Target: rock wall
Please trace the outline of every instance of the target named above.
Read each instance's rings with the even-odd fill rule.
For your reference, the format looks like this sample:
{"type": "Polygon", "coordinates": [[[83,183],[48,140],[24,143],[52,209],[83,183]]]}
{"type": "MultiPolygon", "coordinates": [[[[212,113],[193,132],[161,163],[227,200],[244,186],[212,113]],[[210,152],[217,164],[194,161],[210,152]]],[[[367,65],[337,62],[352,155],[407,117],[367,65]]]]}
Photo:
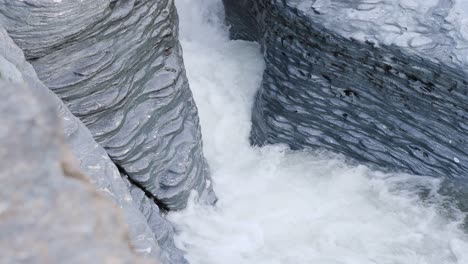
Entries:
{"type": "MultiPolygon", "coordinates": [[[[0,105],[0,121],[2,125],[0,132],[0,181],[2,185],[0,189],[0,263],[155,263],[156,260],[144,259],[137,253],[139,246],[153,246],[153,256],[159,257],[157,245],[150,241],[145,241],[145,233],[140,230],[142,238],[131,246],[126,223],[120,209],[94,187],[75,165],[75,161],[63,139],[63,133],[56,103],[46,89],[39,92],[40,87],[31,87],[34,76],[29,75],[32,66],[16,61],[22,53],[9,43],[4,30],[0,27],[0,88],[2,101],[0,105]]],[[[139,223],[138,211],[132,218],[140,228],[145,221],[139,223]]],[[[102,179],[107,177],[104,170],[100,170],[102,179]]],[[[117,180],[109,180],[109,183],[118,184],[117,180]]],[[[103,166],[106,159],[100,159],[103,166]]],[[[121,192],[114,195],[122,196],[121,192]]]]}
{"type": "Polygon", "coordinates": [[[251,142],[255,145],[286,143],[294,149],[311,148],[323,148],[344,154],[358,161],[384,168],[400,170],[422,175],[443,176],[466,179],[468,175],[468,60],[467,53],[468,41],[463,38],[464,30],[460,20],[455,20],[453,13],[457,13],[455,2],[437,1],[420,2],[423,7],[407,7],[410,3],[403,1],[399,4],[391,1],[352,1],[224,0],[227,20],[231,25],[231,33],[234,38],[254,39],[261,43],[266,63],[262,86],[257,94],[253,112],[251,142]],[[391,21],[395,28],[404,29],[401,45],[398,38],[388,40],[384,30],[390,30],[391,21]],[[399,12],[405,13],[405,20],[398,19],[399,12]]]}
{"type": "Polygon", "coordinates": [[[55,1],[51,0],[18,1],[0,0],[0,21],[34,67],[40,79],[63,100],[72,113],[83,121],[99,144],[103,147],[124,174],[167,210],[181,209],[185,207],[190,191],[196,190],[211,204],[216,199],[208,182],[208,169],[203,156],[200,130],[197,110],[185,75],[180,44],[177,39],[178,33],[177,14],[172,0],[84,0],[80,1],[70,0],[55,1]]]}
{"type": "Polygon", "coordinates": [[[197,110],[186,78],[178,36],[178,19],[173,0],[154,1],[150,0],[32,0],[18,1],[0,0],[0,24],[7,30],[8,34],[23,51],[26,58],[34,67],[35,71],[26,62],[19,60],[31,87],[41,87],[37,90],[45,90],[44,84],[62,100],[54,97],[65,127],[66,140],[84,172],[89,175],[95,185],[114,200],[124,211],[134,245],[140,252],[160,258],[163,263],[186,263],[182,252],[175,247],[173,240],[173,227],[164,217],[165,211],[185,208],[190,191],[196,190],[205,202],[214,203],[216,199],[209,181],[208,168],[203,156],[200,130],[197,110]]]}
{"type": "MultiPolygon", "coordinates": [[[[67,151],[60,154],[67,156],[69,160],[78,160],[77,164],[71,166],[73,174],[86,174],[86,181],[90,180],[93,184],[93,189],[98,190],[113,201],[115,205],[109,204],[109,208],[101,207],[103,214],[108,210],[112,211],[116,204],[122,209],[124,218],[129,230],[131,244],[135,251],[155,259],[159,259],[164,263],[187,263],[183,258],[183,253],[175,247],[173,240],[173,228],[159,213],[159,209],[155,203],[147,204],[127,181],[122,178],[118,169],[101,146],[94,140],[89,131],[78,118],[72,115],[65,105],[39,80],[32,66],[26,61],[22,52],[9,37],[6,31],[0,26],[0,76],[9,81],[15,82],[7,86],[12,88],[19,86],[18,98],[24,95],[34,101],[39,99],[50,112],[61,117],[57,126],[62,125],[60,134],[67,146],[67,151]],[[145,210],[139,210],[145,205],[145,210]]],[[[7,117],[16,113],[1,112],[2,118],[11,122],[16,122],[23,126],[16,116],[7,117]]],[[[2,92],[2,101],[13,100],[15,95],[6,93],[2,92]]],[[[8,133],[14,133],[15,126],[6,128],[13,130],[8,133]]],[[[54,204],[49,204],[50,209],[55,211],[54,204]]],[[[28,104],[16,107],[31,108],[28,104]]],[[[19,188],[18,193],[24,192],[25,188],[19,188]]],[[[38,118],[42,116],[38,114],[30,118],[38,118]]],[[[7,177],[9,171],[5,171],[3,176],[7,177]]],[[[76,224],[80,224],[81,219],[76,219],[76,224]]],[[[6,182],[3,186],[12,187],[6,182]]],[[[7,188],[0,188],[1,193],[7,188]]],[[[4,163],[0,168],[5,170],[4,163]]],[[[33,217],[31,212],[27,217],[33,217]]],[[[20,153],[16,158],[20,159],[20,153]]],[[[28,186],[33,182],[27,182],[28,186]]],[[[44,149],[45,153],[50,150],[44,149]]],[[[60,186],[56,187],[58,192],[60,186]]],[[[67,187],[63,186],[65,192],[67,187]]]]}

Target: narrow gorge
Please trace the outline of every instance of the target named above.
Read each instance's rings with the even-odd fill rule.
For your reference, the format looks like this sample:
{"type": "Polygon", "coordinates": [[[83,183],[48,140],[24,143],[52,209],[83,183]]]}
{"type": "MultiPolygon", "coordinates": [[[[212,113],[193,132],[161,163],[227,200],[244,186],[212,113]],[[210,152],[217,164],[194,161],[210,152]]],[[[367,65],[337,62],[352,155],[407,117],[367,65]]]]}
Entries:
{"type": "Polygon", "coordinates": [[[0,107],[0,181],[0,263],[74,263],[253,264],[337,263],[468,264],[468,5],[461,0],[354,0],[0,0],[0,82],[2,103],[0,107]]]}

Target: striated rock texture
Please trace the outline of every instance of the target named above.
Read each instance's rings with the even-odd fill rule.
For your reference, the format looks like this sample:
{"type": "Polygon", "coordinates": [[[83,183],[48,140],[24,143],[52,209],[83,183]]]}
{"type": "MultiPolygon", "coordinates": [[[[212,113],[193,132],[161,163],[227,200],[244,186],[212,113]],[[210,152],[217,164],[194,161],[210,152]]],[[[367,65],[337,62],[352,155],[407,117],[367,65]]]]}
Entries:
{"type": "Polygon", "coordinates": [[[153,200],[152,200],[139,188],[127,181],[127,186],[133,199],[138,206],[140,211],[146,219],[148,225],[154,232],[154,236],[158,244],[162,251],[159,257],[163,263],[172,264],[184,264],[188,263],[184,256],[183,252],[174,245],[174,229],[171,223],[165,218],[161,216],[160,210],[153,200]]]}
{"type": "MultiPolygon", "coordinates": [[[[174,230],[169,224],[157,226],[150,223],[157,221],[166,223],[165,219],[160,215],[156,204],[152,204],[150,208],[144,212],[139,210],[144,204],[139,196],[134,197],[133,191],[130,192],[128,184],[120,175],[120,173],[103,148],[96,143],[88,129],[83,125],[81,121],[71,114],[63,104],[38,78],[32,66],[26,61],[22,52],[9,37],[4,29],[0,27],[0,78],[12,80],[17,84],[8,87],[27,86],[27,88],[17,88],[27,94],[26,98],[33,100],[40,100],[34,97],[39,97],[44,100],[44,105],[59,114],[63,128],[64,140],[71,150],[61,155],[70,153],[70,160],[78,159],[80,170],[86,174],[98,190],[107,196],[122,209],[126,222],[129,227],[130,238],[133,248],[138,252],[154,258],[158,258],[165,263],[187,263],[183,259],[183,253],[174,246],[172,235],[174,230]],[[155,211],[151,218],[147,217],[148,211],[155,211]]],[[[1,89],[2,100],[15,99],[13,94],[8,94],[1,89]]],[[[15,118],[15,116],[7,117],[7,113],[1,112],[2,118],[15,118]]],[[[111,204],[109,208],[100,208],[101,211],[114,210],[111,204]]],[[[5,132],[14,133],[15,126],[6,128],[12,130],[5,132]]],[[[73,173],[80,174],[79,169],[72,169],[73,173]]],[[[7,184],[3,184],[9,188],[14,188],[7,184]]],[[[5,187],[0,188],[0,192],[4,191],[5,187]]],[[[21,187],[18,192],[25,191],[21,187]]],[[[76,223],[79,224],[80,219],[76,219],[76,223]]],[[[0,144],[3,148],[5,141],[0,144]]],[[[27,214],[29,218],[32,214],[27,214]]],[[[19,96],[23,94],[18,92],[19,96]]],[[[50,207],[54,208],[51,203],[50,207]]],[[[30,106],[22,106],[27,108],[30,106]]],[[[17,120],[13,122],[21,122],[17,120]]]]}
{"type": "Polygon", "coordinates": [[[0,0],[0,21],[34,67],[40,79],[65,102],[72,113],[83,121],[99,144],[104,148],[123,173],[166,209],[171,210],[184,208],[191,190],[197,190],[209,203],[216,199],[208,182],[208,169],[203,156],[200,130],[197,110],[190,91],[183,66],[181,47],[177,39],[178,20],[173,0],[60,0],[30,0],[20,1],[0,0]]]}
{"type": "MultiPolygon", "coordinates": [[[[120,210],[107,198],[97,192],[87,179],[74,165],[74,160],[63,140],[62,130],[55,103],[47,93],[41,93],[29,86],[29,75],[23,75],[20,71],[24,65],[15,64],[4,56],[5,46],[4,31],[2,31],[0,40],[0,88],[2,101],[0,105],[0,121],[2,125],[0,129],[0,181],[2,185],[0,189],[0,263],[155,263],[148,259],[144,260],[130,244],[126,225],[120,210]]],[[[9,49],[9,55],[19,50],[9,49]]]]}
{"type": "Polygon", "coordinates": [[[423,175],[468,178],[468,97],[468,8],[462,1],[393,1],[388,0],[378,1],[359,0],[355,1],[328,0],[305,1],[281,0],[224,0],[227,20],[231,25],[232,37],[259,41],[262,45],[266,63],[262,86],[257,95],[252,118],[253,124],[251,140],[254,145],[285,143],[295,149],[320,147],[341,153],[371,165],[423,175]]]}

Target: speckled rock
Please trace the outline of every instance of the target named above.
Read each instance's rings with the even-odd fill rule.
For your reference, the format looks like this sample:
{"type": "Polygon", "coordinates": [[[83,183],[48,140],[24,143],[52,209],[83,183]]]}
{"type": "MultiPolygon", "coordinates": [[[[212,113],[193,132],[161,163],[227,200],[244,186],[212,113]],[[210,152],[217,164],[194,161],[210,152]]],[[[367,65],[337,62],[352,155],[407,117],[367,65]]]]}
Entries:
{"type": "MultiPolygon", "coordinates": [[[[139,198],[133,200],[133,190],[131,193],[127,182],[122,178],[118,169],[101,146],[96,143],[88,129],[83,125],[81,121],[70,113],[66,107],[38,78],[32,66],[26,61],[22,52],[9,37],[4,29],[0,27],[0,76],[27,86],[26,92],[45,98],[44,104],[50,103],[50,107],[59,114],[63,128],[64,140],[70,148],[70,156],[78,161],[76,167],[81,169],[93,184],[93,188],[110,198],[117,205],[121,208],[130,232],[130,240],[135,251],[153,258],[158,258],[164,263],[186,263],[182,260],[175,262],[170,259],[180,259],[183,253],[172,244],[172,227],[168,225],[155,226],[150,223],[159,217],[159,221],[165,221],[161,215],[157,214],[157,205],[152,205],[155,212],[150,219],[139,209],[143,205],[139,198]],[[162,238],[160,234],[168,234],[162,238]]],[[[3,142],[0,146],[4,149],[3,142]]],[[[1,192],[6,188],[0,188],[1,192]]]]}
{"type": "MultiPolygon", "coordinates": [[[[2,101],[0,105],[0,121],[2,125],[0,129],[0,246],[1,250],[0,263],[155,263],[156,259],[144,259],[131,244],[128,236],[127,227],[120,209],[87,181],[88,177],[74,167],[74,160],[63,140],[63,134],[55,102],[50,94],[38,92],[35,88],[29,87],[27,78],[32,77],[23,75],[20,70],[23,65],[16,65],[5,56],[5,42],[3,30],[0,40],[0,91],[2,101]]],[[[22,52],[13,48],[8,50],[10,55],[17,51],[22,52]]]]}
{"type": "Polygon", "coordinates": [[[319,147],[342,153],[360,162],[375,166],[423,175],[468,178],[468,40],[466,36],[468,10],[463,1],[423,1],[387,0],[379,1],[361,0],[355,1],[323,0],[224,0],[227,18],[232,27],[231,31],[232,37],[257,40],[261,43],[266,63],[262,86],[257,94],[252,117],[253,124],[251,140],[254,145],[285,143],[295,149],[319,147]]]}
{"type": "Polygon", "coordinates": [[[216,201],[211,186],[207,186],[208,170],[202,152],[201,136],[197,111],[186,77],[183,65],[181,48],[177,39],[178,31],[177,14],[172,0],[81,0],[34,0],[18,1],[0,0],[0,21],[37,71],[39,78],[66,103],[71,112],[82,120],[98,143],[102,145],[112,159],[122,171],[152,195],[169,210],[185,208],[190,191],[196,190],[210,202],[216,201]]]}

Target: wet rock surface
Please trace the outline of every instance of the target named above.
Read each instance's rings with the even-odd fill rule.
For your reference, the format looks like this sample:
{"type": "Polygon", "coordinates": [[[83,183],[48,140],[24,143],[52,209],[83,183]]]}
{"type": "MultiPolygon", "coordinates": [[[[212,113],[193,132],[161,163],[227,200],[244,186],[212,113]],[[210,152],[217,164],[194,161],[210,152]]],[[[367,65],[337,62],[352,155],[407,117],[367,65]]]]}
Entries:
{"type": "Polygon", "coordinates": [[[138,206],[132,200],[128,189],[117,168],[102,147],[98,145],[91,135],[89,131],[82,123],[79,119],[72,115],[60,99],[59,99],[38,79],[33,67],[26,61],[22,52],[14,43],[3,28],[0,27],[0,57],[3,61],[2,74],[4,78],[15,78],[16,82],[23,83],[32,95],[39,95],[46,99],[45,104],[50,103],[50,108],[54,108],[61,120],[63,139],[69,147],[71,156],[78,161],[76,166],[80,168],[89,178],[96,188],[113,200],[117,205],[123,209],[124,215],[129,227],[132,243],[136,250],[142,253],[155,257],[159,257],[159,248],[155,240],[155,236],[154,232],[148,225],[146,219],[138,209],[138,206]]]}
{"type": "Polygon", "coordinates": [[[154,236],[158,244],[162,251],[159,257],[163,263],[178,264],[186,264],[188,263],[184,256],[183,252],[176,247],[174,243],[174,229],[171,223],[166,218],[162,216],[162,212],[156,204],[154,200],[150,199],[141,188],[135,186],[127,180],[126,182],[132,198],[138,206],[140,211],[146,219],[148,225],[154,232],[154,236]]]}
{"type": "MultiPolygon", "coordinates": [[[[93,183],[123,209],[128,224],[133,245],[139,252],[160,258],[163,263],[186,263],[182,252],[175,247],[173,240],[173,228],[164,218],[162,211],[184,209],[191,190],[197,190],[204,202],[213,203],[216,199],[209,180],[208,168],[204,159],[197,110],[186,78],[178,36],[178,17],[172,0],[155,1],[145,0],[64,0],[0,1],[0,24],[5,27],[13,41],[22,49],[27,60],[34,66],[35,70],[23,60],[19,63],[24,66],[29,85],[44,90],[44,84],[60,98],[54,98],[64,125],[65,139],[70,146],[72,154],[79,160],[82,171],[89,175],[93,183]]],[[[11,47],[6,47],[6,55],[11,47]]]]}
{"type": "Polygon", "coordinates": [[[207,187],[208,169],[203,157],[199,122],[196,107],[185,74],[180,45],[177,39],[177,14],[172,0],[155,1],[149,0],[85,0],[81,1],[67,0],[58,1],[46,0],[34,1],[0,1],[0,21],[34,67],[43,83],[60,97],[75,116],[79,117],[89,129],[96,140],[105,150],[122,171],[171,210],[184,208],[191,190],[196,190],[211,203],[215,198],[210,186],[207,187]]]}
{"type": "MultiPolygon", "coordinates": [[[[183,257],[183,252],[176,248],[173,242],[173,228],[160,214],[156,204],[148,204],[148,200],[138,196],[134,198],[135,189],[123,179],[117,167],[111,160],[106,152],[93,138],[90,132],[79,119],[72,115],[63,102],[44,85],[38,78],[32,66],[26,61],[22,52],[15,44],[4,29],[0,27],[0,76],[16,83],[7,86],[14,88],[20,86],[17,96],[21,97],[21,91],[27,94],[26,98],[39,101],[54,114],[58,115],[56,123],[63,126],[56,129],[62,129],[60,134],[67,146],[65,151],[60,156],[66,156],[70,163],[72,175],[84,173],[85,181],[91,181],[93,185],[87,184],[87,190],[98,190],[100,194],[109,197],[114,203],[107,203],[108,209],[103,202],[99,205],[103,215],[108,211],[122,214],[130,235],[125,241],[132,245],[133,251],[154,259],[159,259],[164,263],[187,263],[183,257]],[[116,209],[116,205],[121,208],[122,212],[116,209]],[[148,218],[148,211],[152,212],[148,218]],[[143,210],[146,206],[150,209],[143,210]],[[156,225],[155,222],[163,224],[156,225]]],[[[15,94],[4,94],[2,89],[2,100],[9,100],[15,94]]],[[[35,263],[41,260],[37,254],[30,258],[35,263]]],[[[53,204],[48,204],[49,210],[61,210],[53,204]]],[[[40,209],[34,209],[34,212],[26,213],[27,217],[32,217],[40,209]]],[[[63,192],[73,191],[73,188],[64,187],[63,192]]],[[[73,236],[73,234],[57,234],[57,239],[61,236],[73,236]]],[[[84,224],[81,218],[77,218],[76,224],[84,224]]],[[[2,117],[6,119],[8,114],[12,113],[2,112],[2,117]]],[[[114,238],[110,235],[109,239],[118,240],[118,232],[114,238]]],[[[5,184],[9,188],[16,188],[16,186],[5,184]]],[[[24,192],[25,188],[19,188],[18,192],[24,192]]],[[[6,128],[14,131],[15,126],[6,128]]],[[[50,248],[56,251],[54,243],[50,248]]],[[[5,171],[4,176],[9,175],[9,171],[5,171]]],[[[60,190],[60,186],[56,186],[56,192],[60,190]]],[[[36,232],[32,228],[25,231],[36,232]]],[[[108,257],[119,257],[118,253],[114,255],[108,257]]],[[[57,264],[64,261],[54,260],[57,264]]],[[[1,193],[7,188],[0,188],[1,193]]],[[[59,215],[63,212],[52,212],[59,215]]],[[[134,261],[139,258],[128,258],[134,261]]],[[[86,204],[82,207],[84,213],[86,204]]],[[[18,124],[21,125],[19,120],[15,120],[18,124]]],[[[22,107],[29,108],[28,104],[22,107]]],[[[11,217],[19,217],[18,214],[11,217]]],[[[25,232],[24,237],[29,236],[25,232]]],[[[6,263],[16,263],[8,261],[6,263]]]]}
{"type": "Polygon", "coordinates": [[[402,7],[396,3],[390,6],[389,1],[323,1],[225,0],[227,22],[231,24],[231,37],[258,40],[262,46],[266,63],[262,86],[257,94],[252,117],[253,124],[251,140],[254,145],[285,143],[295,149],[320,147],[344,154],[360,162],[375,166],[423,175],[448,177],[463,179],[468,177],[468,73],[465,59],[467,42],[464,38],[463,10],[457,10],[459,2],[409,1],[424,5],[419,8],[404,7],[406,14],[405,21],[397,19],[402,7]],[[390,21],[398,21],[396,27],[407,27],[408,32],[413,33],[425,27],[425,31],[417,35],[404,36],[401,43],[381,31],[390,21]],[[360,12],[376,12],[386,10],[379,19],[369,14],[359,16],[360,12]],[[439,19],[441,14],[446,17],[439,23],[432,20],[439,19]],[[427,38],[425,44],[420,38],[427,38]],[[426,15],[422,20],[421,11],[426,15]]]}
{"type": "MultiPolygon", "coordinates": [[[[132,243],[129,237],[126,222],[121,210],[90,183],[88,176],[84,175],[77,166],[77,162],[64,141],[63,131],[58,113],[58,101],[35,77],[32,66],[25,62],[20,49],[15,46],[0,26],[0,88],[2,101],[0,105],[0,121],[2,125],[0,129],[0,179],[2,186],[0,190],[0,263],[155,263],[156,259],[144,259],[138,252],[138,246],[150,246],[151,242],[144,239],[145,233],[140,230],[142,238],[132,243]]],[[[81,142],[84,146],[80,150],[95,155],[100,152],[87,149],[87,138],[80,136],[86,133],[84,127],[77,129],[81,142]]],[[[138,210],[137,213],[126,221],[141,227],[147,222],[138,220],[138,210]]],[[[100,180],[110,176],[104,169],[95,169],[93,177],[100,173],[100,180]]],[[[152,242],[154,258],[159,256],[158,246],[152,242]]],[[[118,185],[120,177],[115,180],[108,179],[108,184],[118,185]]],[[[113,192],[115,200],[125,194],[113,192]]],[[[100,158],[100,165],[106,164],[106,159],[100,158]]],[[[82,159],[82,164],[95,165],[82,159]]],[[[70,130],[70,122],[64,126],[70,130]]],[[[65,119],[72,115],[64,115],[65,119]]],[[[128,212],[128,207],[123,212],[128,212]]]]}

